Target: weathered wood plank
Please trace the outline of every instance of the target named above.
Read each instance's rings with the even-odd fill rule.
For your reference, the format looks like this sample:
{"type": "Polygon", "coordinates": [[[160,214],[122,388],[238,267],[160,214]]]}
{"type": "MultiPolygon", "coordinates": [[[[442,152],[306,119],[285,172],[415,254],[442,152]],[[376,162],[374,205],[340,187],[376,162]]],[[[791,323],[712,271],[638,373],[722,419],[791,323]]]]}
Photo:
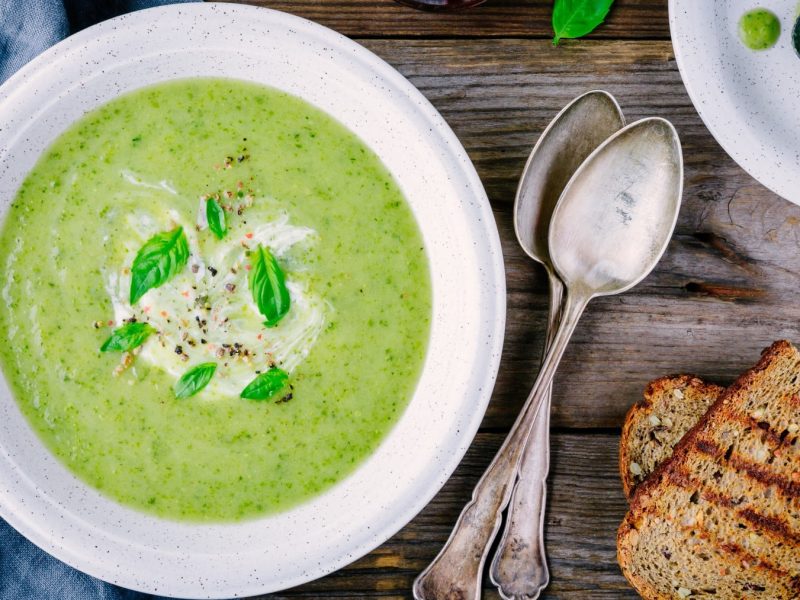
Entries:
{"type": "Polygon", "coordinates": [[[656,271],[638,287],[622,296],[595,300],[589,307],[566,354],[555,388],[554,425],[564,427],[618,427],[625,412],[650,379],[667,373],[693,372],[717,382],[728,382],[758,359],[761,349],[782,336],[800,341],[800,304],[795,298],[800,282],[800,207],[789,204],[753,180],[724,153],[700,120],[684,90],[669,42],[595,42],[555,49],[542,40],[440,41],[395,42],[383,40],[366,43],[411,79],[443,114],[472,156],[492,202],[503,245],[508,280],[508,320],[505,349],[498,384],[484,427],[508,427],[526,396],[537,369],[547,305],[544,274],[519,250],[513,233],[512,206],[516,184],[529,151],[550,119],[573,97],[592,88],[604,88],[616,95],[630,121],[649,115],[664,116],[676,124],[683,142],[686,167],[684,202],[675,237],[656,271]]]}
{"type": "MultiPolygon", "coordinates": [[[[555,434],[553,442],[553,461],[546,534],[549,553],[552,582],[543,599],[633,599],[638,597],[628,586],[618,568],[615,555],[615,534],[626,508],[616,467],[618,436],[609,434],[589,435],[555,434]]],[[[295,598],[374,598],[409,599],[412,580],[432,559],[444,543],[471,490],[502,440],[502,434],[479,434],[464,461],[437,497],[408,525],[386,543],[362,559],[334,574],[280,594],[264,597],[273,600],[295,598]]],[[[484,598],[494,600],[499,597],[487,579],[484,585],[484,598]]]]}
{"type": "MultiPolygon", "coordinates": [[[[548,38],[552,37],[551,20],[552,0],[489,0],[483,5],[462,11],[438,12],[422,12],[400,5],[390,0],[266,0],[244,0],[248,3],[292,13],[318,22],[351,37],[511,37],[548,38]]],[[[617,0],[606,23],[591,35],[596,39],[669,39],[667,0],[617,0]]]]}

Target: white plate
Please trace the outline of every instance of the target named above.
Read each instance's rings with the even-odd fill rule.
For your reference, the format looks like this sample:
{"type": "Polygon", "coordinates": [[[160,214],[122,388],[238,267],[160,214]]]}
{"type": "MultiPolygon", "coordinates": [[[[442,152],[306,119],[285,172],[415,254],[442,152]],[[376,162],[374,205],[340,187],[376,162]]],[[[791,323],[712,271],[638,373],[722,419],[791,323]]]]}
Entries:
{"type": "Polygon", "coordinates": [[[684,82],[695,107],[708,128],[727,153],[750,174],[764,185],[795,204],[800,204],[800,60],[792,47],[791,35],[798,9],[798,0],[669,0],[670,26],[675,55],[684,82]],[[758,7],[768,8],[779,17],[783,29],[776,47],[763,51],[753,51],[743,46],[738,35],[738,22],[743,13],[758,7]]]}
{"type": "Polygon", "coordinates": [[[293,586],[329,573],[374,549],[407,523],[445,483],[469,446],[487,406],[498,368],[505,322],[505,281],[498,234],[484,190],[461,144],[431,104],[394,69],[354,42],[314,23],[270,10],[233,5],[197,3],[146,10],[103,23],[71,37],[32,62],[0,88],[0,213],[4,216],[18,186],[45,147],[82,114],[122,93],[155,82],[194,76],[222,76],[264,83],[298,95],[342,121],[378,154],[400,184],[421,227],[432,271],[433,309],[431,341],[419,384],[407,410],[379,448],[356,472],[324,494],[292,510],[273,516],[239,524],[199,525],[164,520],[120,506],[77,480],[45,449],[19,412],[4,380],[0,380],[0,514],[31,541],[78,569],[125,587],[162,595],[215,598],[256,595],[293,586]]]}

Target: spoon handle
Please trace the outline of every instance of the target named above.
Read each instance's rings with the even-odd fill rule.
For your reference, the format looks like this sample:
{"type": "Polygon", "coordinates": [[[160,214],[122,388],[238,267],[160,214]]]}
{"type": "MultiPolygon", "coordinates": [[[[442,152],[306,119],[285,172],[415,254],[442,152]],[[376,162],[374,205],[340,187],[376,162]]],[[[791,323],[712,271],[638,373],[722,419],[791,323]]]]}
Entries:
{"type": "MultiPolygon", "coordinates": [[[[544,543],[544,528],[550,443],[549,438],[551,396],[552,384],[546,391],[522,456],[517,480],[512,493],[503,534],[490,569],[491,580],[497,587],[502,598],[509,600],[534,600],[549,583],[549,574],[544,543]]],[[[549,349],[559,321],[563,294],[563,284],[552,269],[548,269],[550,296],[550,302],[545,352],[549,349]]]]}
{"type": "Polygon", "coordinates": [[[494,459],[473,491],[472,497],[463,510],[450,537],[439,554],[414,582],[413,591],[416,600],[475,600],[479,599],[482,568],[491,543],[500,525],[501,513],[508,503],[522,453],[545,393],[549,388],[567,344],[588,301],[586,297],[574,297],[568,293],[564,304],[563,315],[550,349],[546,355],[536,382],[518,418],[494,459]]]}

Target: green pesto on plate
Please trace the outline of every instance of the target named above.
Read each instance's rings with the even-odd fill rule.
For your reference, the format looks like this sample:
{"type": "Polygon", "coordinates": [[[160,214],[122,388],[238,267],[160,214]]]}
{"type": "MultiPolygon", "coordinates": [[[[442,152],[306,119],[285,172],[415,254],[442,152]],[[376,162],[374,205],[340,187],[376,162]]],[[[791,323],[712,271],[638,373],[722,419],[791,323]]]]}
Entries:
{"type": "Polygon", "coordinates": [[[232,80],[194,79],[154,85],[120,97],[87,114],[54,142],[27,176],[11,206],[0,236],[0,262],[3,266],[0,326],[2,368],[23,413],[49,449],[78,477],[119,502],[172,520],[232,521],[287,509],[321,492],[349,474],[377,446],[405,409],[420,375],[430,331],[431,289],[427,260],[419,229],[399,188],[375,154],[341,124],[300,99],[269,88],[232,80]],[[181,227],[190,253],[165,282],[131,302],[131,266],[144,243],[181,227]],[[274,259],[269,272],[286,278],[280,319],[268,327],[251,292],[249,275],[262,249],[274,259]],[[152,325],[142,344],[129,352],[100,350],[113,331],[132,322],[152,325]],[[280,394],[241,394],[254,380],[279,373],[280,394]]]}

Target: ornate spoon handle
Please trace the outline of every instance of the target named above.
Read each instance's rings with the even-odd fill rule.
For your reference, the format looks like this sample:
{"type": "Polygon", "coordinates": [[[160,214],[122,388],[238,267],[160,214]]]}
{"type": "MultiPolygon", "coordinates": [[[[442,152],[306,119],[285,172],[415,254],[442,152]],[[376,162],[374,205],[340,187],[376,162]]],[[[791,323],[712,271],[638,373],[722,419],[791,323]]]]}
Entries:
{"type": "MultiPolygon", "coordinates": [[[[517,481],[514,485],[503,534],[490,569],[491,580],[498,588],[500,595],[507,600],[534,600],[549,583],[549,574],[544,543],[544,528],[550,443],[549,438],[551,386],[546,392],[521,459],[517,481]]],[[[549,348],[558,323],[564,286],[552,270],[548,269],[550,292],[550,301],[547,338],[545,352],[549,348]]]]}
{"type": "Polygon", "coordinates": [[[536,382],[519,416],[507,438],[473,492],[472,499],[464,508],[449,539],[437,557],[415,580],[413,588],[414,597],[418,600],[475,600],[480,598],[480,583],[482,568],[489,547],[499,527],[501,513],[509,501],[514,480],[524,446],[546,392],[549,388],[563,353],[588,300],[584,297],[572,298],[567,295],[562,319],[550,350],[546,356],[536,382]]]}
{"type": "Polygon", "coordinates": [[[480,598],[480,588],[482,569],[488,550],[501,522],[501,514],[510,497],[512,479],[519,459],[519,444],[512,443],[516,436],[512,434],[485,473],[473,492],[472,500],[465,506],[448,541],[438,556],[414,582],[413,593],[416,600],[474,600],[480,598]]]}

